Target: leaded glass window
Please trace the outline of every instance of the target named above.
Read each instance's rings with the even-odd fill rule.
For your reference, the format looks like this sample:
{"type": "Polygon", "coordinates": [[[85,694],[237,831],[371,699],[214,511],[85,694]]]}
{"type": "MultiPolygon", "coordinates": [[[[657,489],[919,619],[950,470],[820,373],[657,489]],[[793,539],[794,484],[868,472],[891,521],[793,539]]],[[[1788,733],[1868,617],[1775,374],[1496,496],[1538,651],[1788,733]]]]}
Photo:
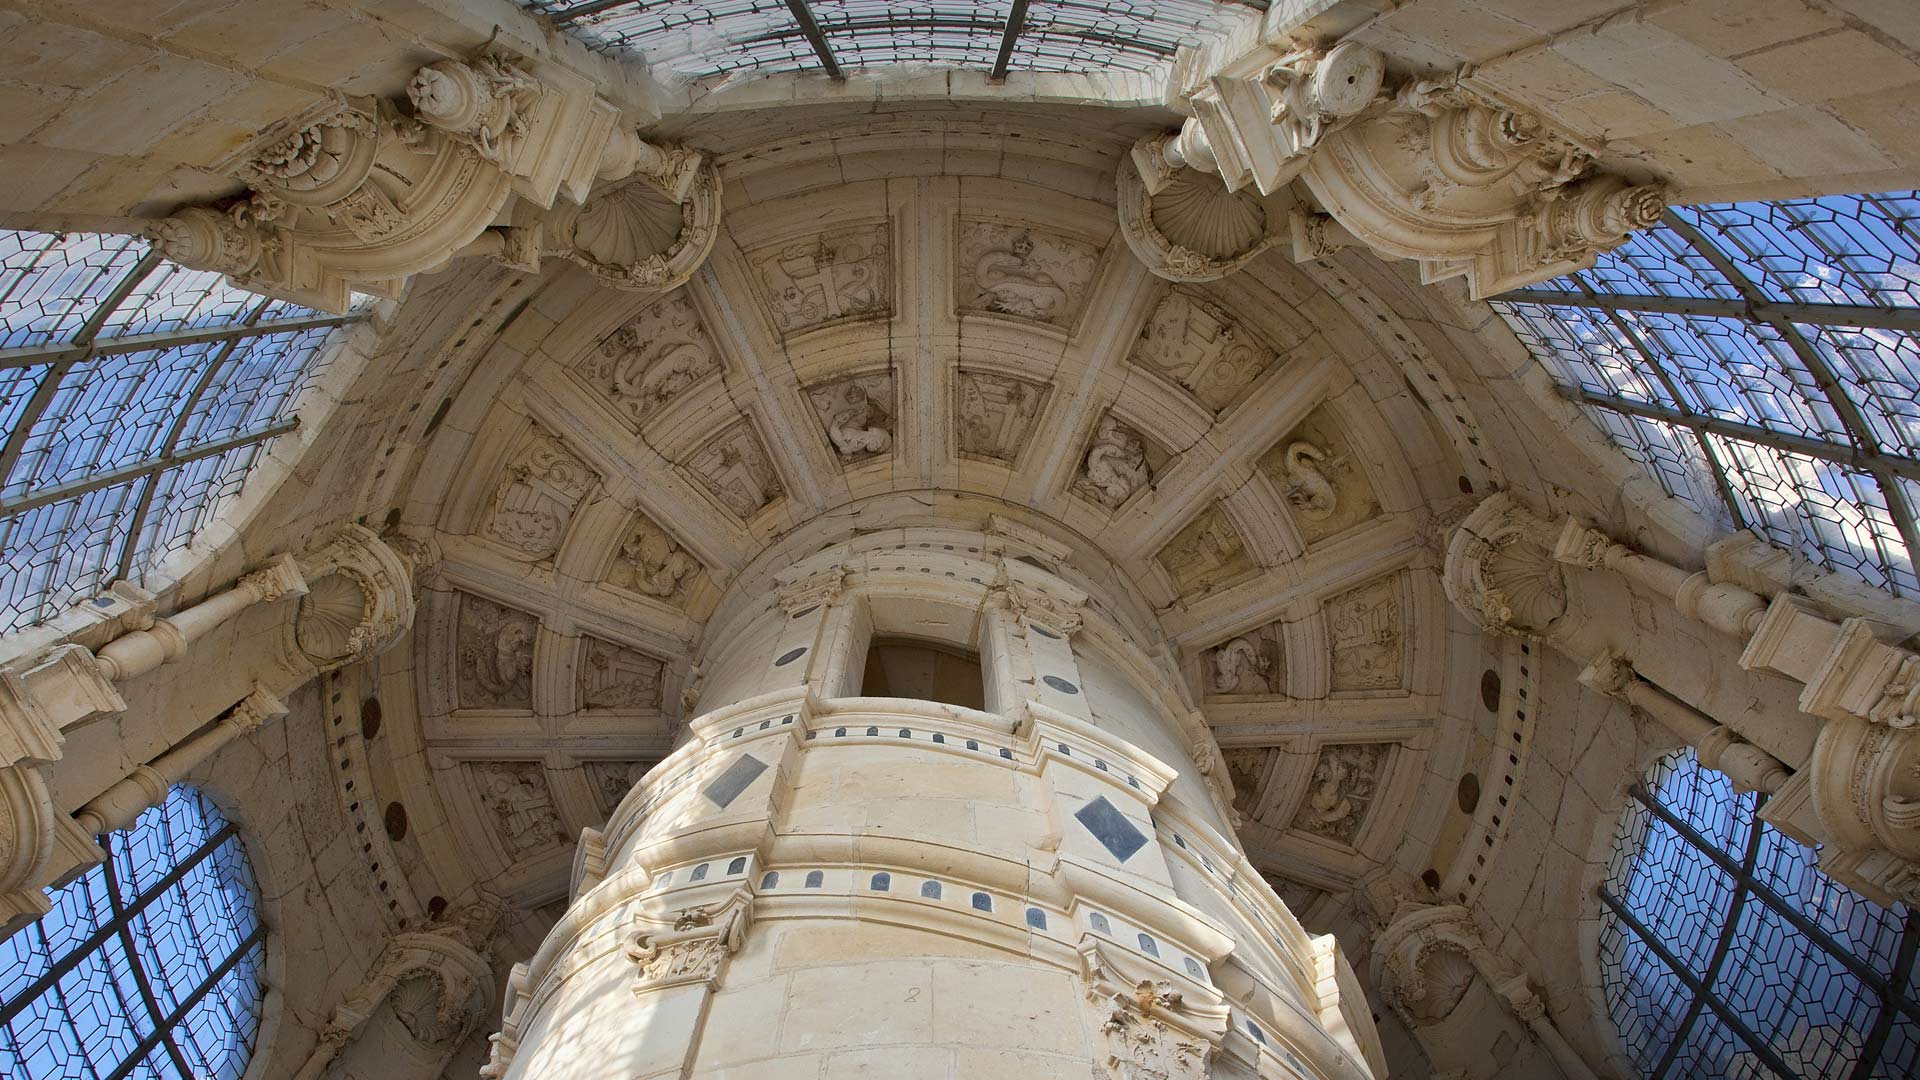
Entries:
{"type": "Polygon", "coordinates": [[[258,888],[237,831],[199,790],[175,785],[161,805],[149,809],[127,830],[101,838],[109,858],[63,888],[46,891],[52,910],[0,943],[0,1076],[53,1080],[237,1080],[247,1069],[261,1021],[265,932],[257,912],[258,888]]]}
{"type": "Polygon", "coordinates": [[[1829,569],[1842,570],[1901,595],[1920,593],[1915,571],[1920,509],[1920,191],[1674,208],[1659,227],[1638,234],[1587,271],[1502,297],[1495,304],[1521,338],[1616,442],[1677,498],[1708,514],[1722,514],[1829,569]]]}
{"type": "Polygon", "coordinates": [[[142,580],[168,555],[185,547],[234,495],[269,440],[294,428],[293,403],[329,355],[334,329],[350,318],[324,315],[237,289],[216,273],[190,270],[160,258],[143,239],[121,235],[0,232],[0,566],[0,634],[37,622],[117,579],[142,580]]]}
{"type": "Polygon", "coordinates": [[[803,71],[832,73],[890,65],[917,65],[976,69],[1003,75],[1007,70],[1084,73],[1112,70],[1163,73],[1181,44],[1199,44],[1258,20],[1266,3],[1202,0],[718,0],[518,0],[524,6],[599,49],[639,51],[668,81],[803,71]]]}
{"type": "Polygon", "coordinates": [[[1622,816],[1606,881],[1601,887],[1600,961],[1607,1006],[1633,1068],[1648,1078],[1730,1077],[1891,1078],[1920,1075],[1920,985],[1913,962],[1920,924],[1904,907],[1880,908],[1818,871],[1811,851],[1758,818],[1763,796],[1735,791],[1727,777],[1702,766],[1689,748],[1663,758],[1632,791],[1632,802],[1622,816]]]}

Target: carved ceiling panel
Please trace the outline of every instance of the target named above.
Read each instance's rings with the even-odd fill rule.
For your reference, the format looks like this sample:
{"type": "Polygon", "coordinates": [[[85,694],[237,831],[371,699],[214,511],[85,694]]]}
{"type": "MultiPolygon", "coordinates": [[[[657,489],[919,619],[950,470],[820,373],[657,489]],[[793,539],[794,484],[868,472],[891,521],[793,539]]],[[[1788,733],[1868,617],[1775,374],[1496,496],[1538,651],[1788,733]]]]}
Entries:
{"type": "Polygon", "coordinates": [[[1287,692],[1286,650],[1283,623],[1276,621],[1227,640],[1203,654],[1203,674],[1207,696],[1263,697],[1282,696],[1287,692]]]}
{"type": "Polygon", "coordinates": [[[1174,584],[1177,594],[1183,599],[1192,599],[1256,573],[1258,565],[1223,506],[1215,502],[1181,530],[1155,557],[1174,584]]]}
{"type": "Polygon", "coordinates": [[[1071,488],[1075,494],[1110,510],[1116,509],[1150,485],[1166,468],[1171,459],[1171,454],[1109,410],[1096,425],[1071,488]]]}
{"type": "Polygon", "coordinates": [[[992,461],[1011,467],[1017,463],[1021,452],[1032,436],[1034,427],[1051,388],[1045,384],[998,374],[961,369],[956,376],[956,431],[959,451],[964,456],[992,461]]]}
{"type": "Polygon", "coordinates": [[[539,854],[569,843],[570,837],[558,811],[544,767],[539,761],[486,761],[466,763],[470,780],[488,814],[499,842],[510,858],[517,859],[539,854]]]}
{"type": "Polygon", "coordinates": [[[459,597],[457,691],[458,707],[468,709],[529,709],[531,705],[534,648],[538,630],[537,617],[470,594],[459,597]]]}
{"type": "Polygon", "coordinates": [[[1000,315],[1069,330],[1077,323],[1101,254],[1096,246],[1058,234],[995,222],[963,220],[960,225],[957,274],[958,304],[960,311],[1000,315]]]}
{"type": "Polygon", "coordinates": [[[817,384],[806,389],[807,399],[838,461],[844,466],[854,465],[890,453],[893,448],[897,412],[893,374],[891,370],[817,384]]]}
{"type": "Polygon", "coordinates": [[[1188,291],[1179,288],[1169,292],[1152,313],[1132,351],[1131,362],[1178,385],[1218,416],[1237,403],[1260,376],[1278,361],[1276,353],[1214,303],[1188,291]]]}
{"type": "Polygon", "coordinates": [[[589,785],[603,814],[609,816],[632,787],[658,761],[648,760],[592,760],[584,763],[583,768],[589,785]]]}
{"type": "Polygon", "coordinates": [[[818,236],[754,251],[749,257],[776,330],[782,337],[834,323],[891,315],[893,308],[893,266],[889,226],[883,222],[831,231],[818,236]]]}
{"type": "Polygon", "coordinates": [[[1286,503],[1302,539],[1309,548],[1323,540],[1342,533],[1379,515],[1381,509],[1366,468],[1346,433],[1328,408],[1322,405],[1257,460],[1257,467],[1270,478],[1286,503]]]}
{"type": "Polygon", "coordinates": [[[579,700],[584,708],[624,712],[657,710],[661,704],[661,686],[665,667],[661,659],[590,636],[586,640],[585,658],[579,669],[579,700]]]}
{"type": "Polygon", "coordinates": [[[743,521],[750,519],[785,492],[778,473],[751,423],[743,418],[696,450],[684,467],[727,510],[743,521]]]}
{"type": "Polygon", "coordinates": [[[618,549],[607,571],[605,583],[684,609],[690,592],[706,579],[706,572],[700,562],[645,514],[636,512],[622,533],[618,549]]]}
{"type": "Polygon", "coordinates": [[[1406,610],[1402,575],[1395,574],[1328,598],[1324,607],[1329,643],[1330,665],[1330,689],[1336,692],[1401,690],[1406,684],[1407,635],[1406,610]]]}
{"type": "Polygon", "coordinates": [[[550,560],[560,550],[573,517],[600,481],[600,476],[567,449],[562,441],[536,424],[516,447],[490,499],[483,528],[484,534],[509,549],[518,558],[538,562],[550,560]]]}
{"type": "Polygon", "coordinates": [[[685,289],[665,296],[625,322],[594,349],[575,360],[570,370],[636,428],[699,380],[721,369],[718,357],[685,289]]]}
{"type": "Polygon", "coordinates": [[[1315,760],[1308,788],[1292,815],[1290,828],[1351,847],[1374,803],[1393,744],[1374,742],[1323,745],[1315,760]]]}
{"type": "Polygon", "coordinates": [[[1256,814],[1263,802],[1263,797],[1280,751],[1273,747],[1227,748],[1223,755],[1234,790],[1233,807],[1250,819],[1256,814]]]}

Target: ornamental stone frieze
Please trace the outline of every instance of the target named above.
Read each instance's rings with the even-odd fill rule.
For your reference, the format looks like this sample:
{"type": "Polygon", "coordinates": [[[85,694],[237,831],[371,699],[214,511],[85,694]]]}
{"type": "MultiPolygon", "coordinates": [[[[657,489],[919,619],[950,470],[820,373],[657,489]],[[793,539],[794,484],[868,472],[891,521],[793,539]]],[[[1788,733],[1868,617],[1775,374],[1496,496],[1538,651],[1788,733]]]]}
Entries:
{"type": "Polygon", "coordinates": [[[1596,255],[1657,222],[1666,205],[1666,191],[1598,170],[1593,151],[1532,113],[1501,102],[1474,88],[1469,70],[1444,78],[1395,78],[1389,57],[1358,43],[1294,50],[1264,43],[1209,70],[1178,73],[1170,95],[1189,116],[1178,132],[1143,138],[1119,171],[1121,231],[1152,272],[1175,281],[1209,280],[1230,272],[1269,247],[1285,244],[1296,261],[1321,258],[1344,246],[1359,244],[1384,257],[1418,261],[1424,281],[1463,276],[1476,300],[1591,266],[1596,255]]]}
{"type": "Polygon", "coordinates": [[[1820,868],[1878,903],[1920,902],[1920,655],[1904,646],[1905,632],[1872,619],[1834,611],[1783,587],[1769,596],[1753,590],[1726,558],[1707,553],[1708,570],[1692,571],[1645,554],[1571,518],[1550,523],[1504,492],[1487,498],[1455,528],[1448,545],[1443,585],[1457,608],[1484,631],[1541,639],[1581,666],[1584,685],[1632,705],[1697,749],[1703,762],[1726,773],[1739,787],[1770,793],[1760,816],[1803,843],[1822,846],[1820,868]],[[1631,605],[1643,596],[1698,626],[1702,653],[1681,656],[1670,634],[1648,644],[1631,605]],[[1780,710],[1757,704],[1778,697],[1780,687],[1796,688],[1780,710]],[[1697,670],[1723,653],[1726,662],[1719,672],[1697,670]],[[1732,689],[1738,668],[1760,675],[1732,689]]]}
{"type": "Polygon", "coordinates": [[[718,176],[702,153],[651,143],[625,127],[618,108],[595,93],[591,79],[551,60],[511,56],[490,49],[469,62],[445,60],[418,69],[403,101],[336,98],[269,128],[214,169],[244,183],[248,191],[217,203],[186,207],[149,228],[160,252],[185,266],[221,272],[242,287],[326,310],[344,313],[355,291],[395,298],[411,275],[437,269],[456,255],[488,255],[520,270],[536,270],[546,256],[572,261],[613,287],[664,292],[686,282],[712,249],[720,212],[718,176]]]}
{"type": "Polygon", "coordinates": [[[186,775],[225,745],[286,713],[283,696],[312,678],[384,651],[412,626],[414,564],[363,527],[349,525],[324,538],[305,554],[281,554],[238,579],[231,587],[170,614],[158,615],[154,596],[120,585],[51,622],[62,634],[0,662],[0,922],[46,911],[45,886],[61,883],[103,857],[92,837],[128,825],[186,775]],[[122,716],[123,753],[141,763],[124,775],[98,777],[94,760],[67,761],[66,734],[109,716],[122,716]],[[66,773],[61,789],[85,804],[57,806],[48,779],[66,773]],[[166,731],[196,732],[185,739],[167,742],[166,731]],[[206,709],[224,696],[225,708],[206,709]]]}

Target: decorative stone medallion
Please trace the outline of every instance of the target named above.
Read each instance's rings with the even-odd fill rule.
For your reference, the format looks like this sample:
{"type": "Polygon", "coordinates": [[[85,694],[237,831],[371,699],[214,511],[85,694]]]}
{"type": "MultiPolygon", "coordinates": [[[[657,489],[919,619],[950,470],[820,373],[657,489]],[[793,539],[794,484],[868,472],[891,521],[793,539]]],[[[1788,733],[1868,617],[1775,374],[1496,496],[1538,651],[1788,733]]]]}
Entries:
{"type": "Polygon", "coordinates": [[[1380,579],[1328,599],[1324,606],[1330,650],[1330,685],[1334,692],[1397,689],[1404,686],[1405,626],[1398,574],[1380,579]]]}
{"type": "Polygon", "coordinates": [[[586,653],[578,674],[581,703],[588,708],[629,711],[658,709],[661,701],[662,660],[594,637],[588,637],[586,653]]]}
{"type": "Polygon", "coordinates": [[[599,480],[599,475],[571,453],[559,439],[535,425],[517,447],[493,493],[484,526],[485,534],[527,560],[544,561],[558,553],[572,518],[599,480]]]}
{"type": "Polygon", "coordinates": [[[844,465],[852,465],[889,453],[893,448],[895,421],[894,377],[890,371],[822,383],[806,389],[806,397],[839,461],[844,465]]]}
{"type": "Polygon", "coordinates": [[[1377,516],[1381,510],[1368,475],[1345,432],[1325,406],[1320,407],[1258,459],[1257,467],[1270,478],[1285,500],[1298,531],[1308,547],[1377,516]]]}

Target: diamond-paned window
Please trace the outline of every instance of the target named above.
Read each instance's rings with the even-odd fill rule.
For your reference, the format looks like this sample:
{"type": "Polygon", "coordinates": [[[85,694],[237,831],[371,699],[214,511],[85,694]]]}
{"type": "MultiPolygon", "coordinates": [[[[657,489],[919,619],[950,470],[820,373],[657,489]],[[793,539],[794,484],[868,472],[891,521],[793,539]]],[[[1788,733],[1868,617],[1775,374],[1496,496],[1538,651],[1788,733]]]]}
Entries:
{"type": "Polygon", "coordinates": [[[120,235],[0,232],[0,566],[0,634],[37,622],[119,578],[140,581],[170,554],[183,548],[236,492],[268,440],[293,429],[292,404],[329,356],[337,328],[354,316],[330,316],[240,290],[215,273],[190,270],[159,258],[144,240],[120,235]]]}
{"type": "Polygon", "coordinates": [[[711,79],[744,73],[824,72],[831,74],[896,65],[975,69],[1003,76],[1009,71],[1088,73],[1115,70],[1163,74],[1181,44],[1200,44],[1258,20],[1267,4],[1250,0],[972,0],[720,0],[711,4],[682,0],[518,0],[526,8],[598,49],[637,52],[668,82],[711,79]]]}
{"type": "Polygon", "coordinates": [[[0,943],[0,1077],[101,1079],[237,1080],[245,1073],[261,1023],[265,931],[257,912],[258,889],[242,843],[231,825],[202,793],[189,786],[174,786],[162,804],[145,811],[130,829],[101,838],[109,858],[64,887],[46,891],[52,910],[0,943]]]}
{"type": "Polygon", "coordinates": [[[1586,271],[1500,297],[1493,305],[1559,381],[1567,397],[1584,403],[1600,426],[1672,494],[1707,514],[1720,513],[1827,568],[1842,570],[1901,595],[1920,594],[1915,568],[1920,530],[1920,191],[1674,208],[1660,226],[1637,234],[1586,271]]]}
{"type": "Polygon", "coordinates": [[[1736,792],[1726,777],[1701,765],[1689,748],[1662,758],[1632,790],[1633,800],[1623,814],[1601,899],[1600,961],[1607,1007],[1633,1069],[1652,1080],[1700,1077],[1884,1077],[1920,1075],[1920,987],[1914,961],[1920,923],[1904,907],[1880,908],[1818,871],[1811,851],[1759,819],[1760,795],[1736,792]]]}

